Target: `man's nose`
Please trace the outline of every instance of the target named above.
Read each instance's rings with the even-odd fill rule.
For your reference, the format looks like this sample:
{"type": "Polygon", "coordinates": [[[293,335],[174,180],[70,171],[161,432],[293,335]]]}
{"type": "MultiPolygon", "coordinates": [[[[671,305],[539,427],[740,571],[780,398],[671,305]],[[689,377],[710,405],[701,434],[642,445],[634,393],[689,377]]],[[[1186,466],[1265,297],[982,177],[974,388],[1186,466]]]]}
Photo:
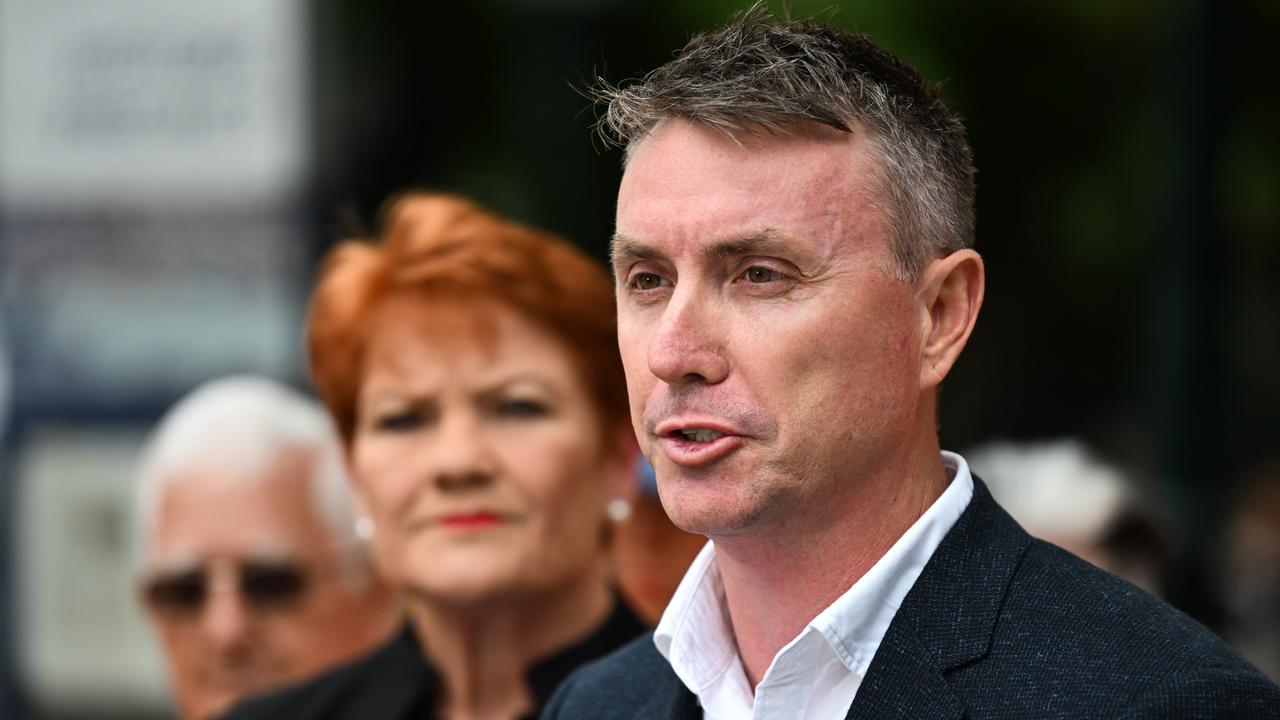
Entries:
{"type": "Polygon", "coordinates": [[[650,371],[662,381],[677,387],[695,384],[715,384],[725,380],[729,371],[729,365],[720,336],[721,329],[717,309],[711,301],[701,297],[691,289],[683,291],[678,287],[665,308],[648,348],[648,360],[650,371]]]}
{"type": "Polygon", "coordinates": [[[221,654],[232,654],[244,651],[250,647],[252,626],[254,622],[253,612],[234,584],[234,578],[226,578],[230,583],[212,583],[200,619],[200,628],[212,651],[221,654]]]}
{"type": "Polygon", "coordinates": [[[484,427],[484,422],[479,412],[456,412],[444,418],[440,435],[430,449],[432,481],[442,490],[462,490],[484,486],[493,480],[496,469],[496,459],[484,427]]]}

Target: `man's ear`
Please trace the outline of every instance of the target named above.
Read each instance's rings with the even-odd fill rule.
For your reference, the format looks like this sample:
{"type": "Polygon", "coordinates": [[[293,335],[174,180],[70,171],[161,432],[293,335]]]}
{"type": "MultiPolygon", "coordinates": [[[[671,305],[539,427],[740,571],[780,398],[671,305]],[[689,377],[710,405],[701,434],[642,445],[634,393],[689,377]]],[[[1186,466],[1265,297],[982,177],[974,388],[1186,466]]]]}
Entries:
{"type": "Polygon", "coordinates": [[[936,387],[943,381],[965,345],[975,324],[983,300],[985,285],[985,270],[980,254],[971,249],[963,249],[932,261],[921,272],[916,281],[918,300],[920,304],[922,337],[920,382],[922,389],[936,387]]]}

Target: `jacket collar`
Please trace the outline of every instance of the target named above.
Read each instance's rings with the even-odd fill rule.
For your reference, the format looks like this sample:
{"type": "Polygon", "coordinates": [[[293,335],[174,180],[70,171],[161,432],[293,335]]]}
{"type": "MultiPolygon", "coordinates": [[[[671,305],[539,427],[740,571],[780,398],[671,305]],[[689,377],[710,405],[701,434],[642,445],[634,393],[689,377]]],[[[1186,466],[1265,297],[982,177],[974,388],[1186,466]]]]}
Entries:
{"type": "Polygon", "coordinates": [[[950,718],[962,716],[964,707],[951,691],[944,673],[979,659],[989,651],[998,614],[1018,563],[1030,544],[1030,537],[997,505],[983,483],[975,475],[973,499],[930,560],[894,618],[849,711],[848,718],[950,718]]]}

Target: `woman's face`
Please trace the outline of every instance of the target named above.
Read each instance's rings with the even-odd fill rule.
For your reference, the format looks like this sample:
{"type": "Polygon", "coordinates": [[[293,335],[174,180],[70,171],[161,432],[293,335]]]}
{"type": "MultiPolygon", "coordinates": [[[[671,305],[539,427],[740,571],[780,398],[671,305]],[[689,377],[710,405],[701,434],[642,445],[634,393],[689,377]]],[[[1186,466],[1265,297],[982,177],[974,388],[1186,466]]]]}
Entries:
{"type": "Polygon", "coordinates": [[[604,555],[601,542],[605,503],[626,474],[629,460],[605,444],[606,432],[569,353],[557,338],[504,307],[491,303],[431,309],[431,321],[421,320],[422,301],[404,300],[386,305],[373,328],[359,397],[352,460],[357,496],[375,524],[374,553],[390,582],[423,598],[450,603],[467,603],[544,592],[590,572],[604,555]]]}

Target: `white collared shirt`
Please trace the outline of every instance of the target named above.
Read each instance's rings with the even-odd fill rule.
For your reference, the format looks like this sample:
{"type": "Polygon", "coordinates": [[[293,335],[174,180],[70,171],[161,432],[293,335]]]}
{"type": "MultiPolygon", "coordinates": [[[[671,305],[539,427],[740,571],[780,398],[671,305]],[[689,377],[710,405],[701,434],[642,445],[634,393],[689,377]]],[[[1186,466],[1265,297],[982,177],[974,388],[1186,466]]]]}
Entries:
{"type": "Polygon", "coordinates": [[[939,544],[971,501],[974,484],[965,459],[944,450],[942,458],[951,480],[946,490],[862,577],[810,622],[801,633],[778,652],[753,693],[740,658],[729,617],[713,543],[708,542],[690,566],[655,630],[654,642],[677,676],[698,698],[707,720],[843,719],[896,612],[939,544]]]}

